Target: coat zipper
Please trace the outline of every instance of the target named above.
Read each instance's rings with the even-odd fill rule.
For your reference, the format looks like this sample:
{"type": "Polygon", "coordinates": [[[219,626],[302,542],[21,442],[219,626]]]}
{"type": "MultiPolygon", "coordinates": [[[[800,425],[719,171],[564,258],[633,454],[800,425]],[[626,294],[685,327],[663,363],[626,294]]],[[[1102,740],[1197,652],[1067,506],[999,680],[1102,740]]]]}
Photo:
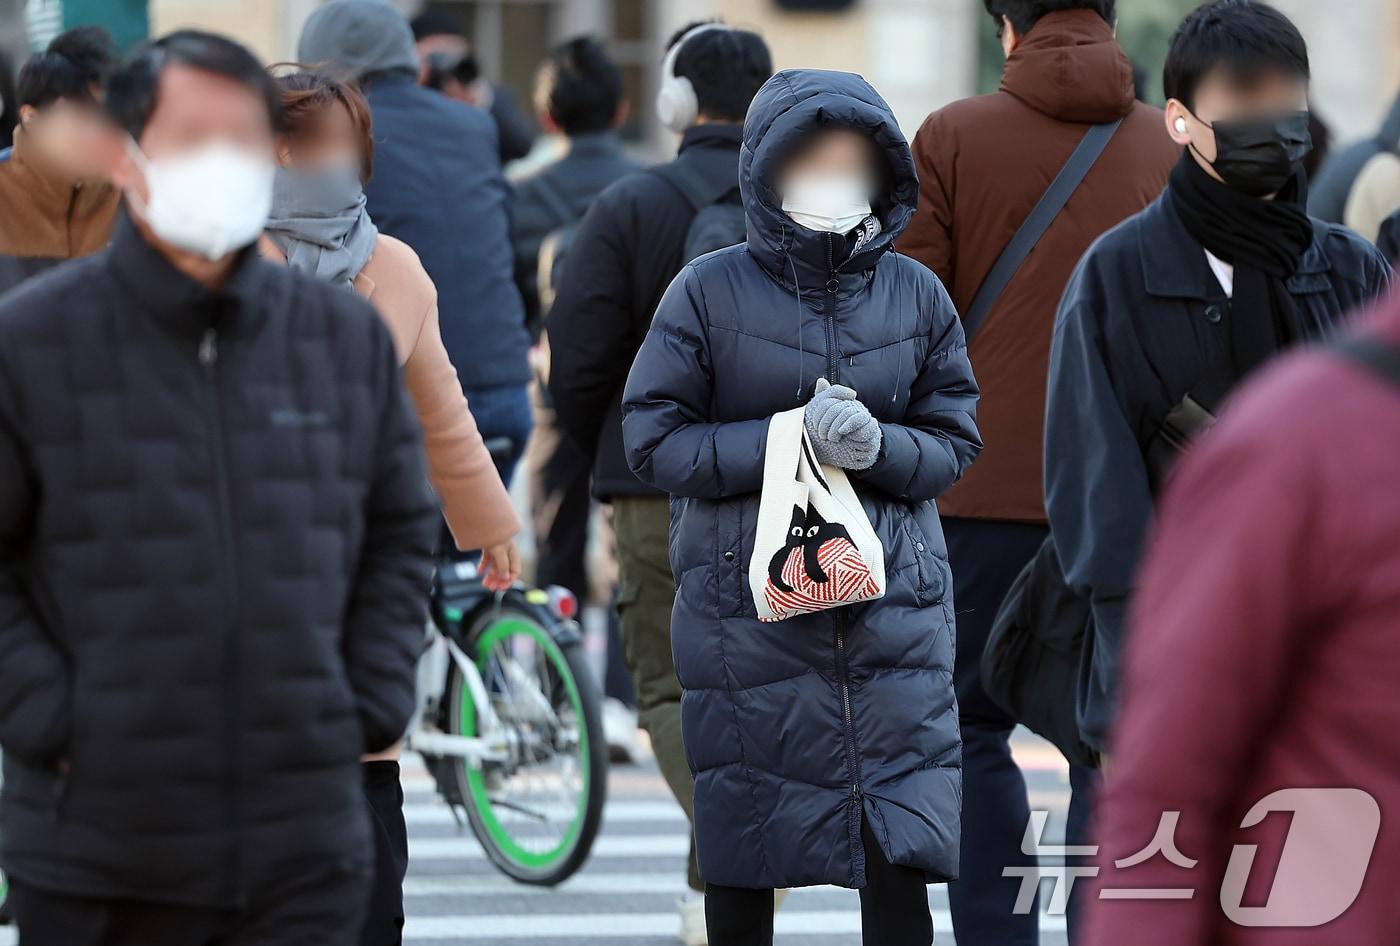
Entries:
{"type": "Polygon", "coordinates": [[[825,304],[825,324],[827,344],[828,381],[834,385],[839,383],[839,354],[837,350],[837,339],[835,322],[836,312],[836,295],[839,285],[833,261],[834,250],[833,246],[835,234],[827,233],[827,251],[828,277],[825,287],[826,291],[825,304]]]}
{"type": "MultiPolygon", "coordinates": [[[[863,842],[860,833],[860,826],[863,815],[863,791],[860,780],[845,649],[844,618],[839,612],[835,617],[835,639],[848,764],[851,780],[851,793],[854,804],[848,826],[852,853],[853,882],[858,886],[863,886],[865,881],[863,842]]],[[[825,300],[825,322],[827,345],[828,381],[833,384],[839,383],[839,353],[837,349],[836,318],[836,295],[839,288],[839,282],[834,262],[834,234],[828,233],[826,238],[828,275],[825,300]]]]}
{"type": "Polygon", "coordinates": [[[68,204],[65,216],[65,228],[64,237],[67,256],[71,257],[73,253],[73,225],[79,199],[81,195],[81,182],[70,189],[68,204]]]}
{"type": "Polygon", "coordinates": [[[838,679],[842,701],[843,719],[848,765],[851,781],[851,795],[854,803],[848,825],[852,854],[853,882],[859,886],[864,884],[864,860],[860,824],[863,817],[863,789],[861,785],[850,694],[844,630],[844,616],[838,612],[834,617],[836,623],[835,636],[838,669],[838,679]]]}
{"type": "Polygon", "coordinates": [[[234,905],[241,908],[245,902],[241,881],[241,859],[238,842],[240,818],[237,784],[241,776],[238,729],[241,712],[241,688],[237,665],[237,632],[241,622],[239,589],[240,577],[234,530],[235,520],[230,481],[227,435],[219,383],[217,329],[210,327],[205,330],[199,346],[198,359],[205,375],[209,421],[214,434],[214,471],[220,523],[220,543],[229,600],[224,632],[221,688],[227,700],[224,725],[225,746],[228,753],[228,764],[224,779],[226,823],[233,829],[234,844],[229,853],[230,886],[234,905]]]}

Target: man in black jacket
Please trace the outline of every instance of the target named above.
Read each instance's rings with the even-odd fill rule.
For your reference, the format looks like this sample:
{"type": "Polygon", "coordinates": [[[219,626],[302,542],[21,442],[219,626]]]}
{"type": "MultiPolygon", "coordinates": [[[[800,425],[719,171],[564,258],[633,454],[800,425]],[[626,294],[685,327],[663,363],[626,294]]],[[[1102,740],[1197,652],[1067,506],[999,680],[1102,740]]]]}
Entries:
{"type": "Polygon", "coordinates": [[[112,943],[342,946],[358,936],[373,850],[357,760],[398,740],[411,715],[436,523],[436,506],[425,482],[420,433],[404,401],[391,339],[371,307],[356,296],[262,261],[254,246],[270,205],[278,90],[248,50],[220,37],[184,30],[145,47],[111,77],[105,103],[114,123],[105,163],[131,208],[108,249],[35,278],[0,303],[0,742],[5,750],[0,849],[22,938],[31,946],[95,946],[112,943]]]}
{"type": "Polygon", "coordinates": [[[1380,295],[1389,277],[1389,266],[1376,249],[1349,230],[1308,217],[1301,162],[1307,148],[1308,55],[1302,36],[1283,14],[1258,0],[1215,0],[1188,16],[1174,36],[1165,69],[1167,131],[1186,149],[1160,199],[1101,238],[1087,253],[1065,291],[1057,317],[1049,374],[1045,462],[1047,505],[1052,537],[1069,585],[1092,605],[1093,629],[1081,667],[1077,708],[1082,739],[1096,750],[1107,751],[1127,603],[1156,490],[1176,445],[1201,425],[1202,409],[1213,414],[1236,383],[1283,347],[1328,335],[1341,317],[1380,295]]]}
{"type": "MultiPolygon", "coordinates": [[[[583,600],[588,596],[587,544],[594,505],[589,491],[593,454],[584,454],[558,424],[546,389],[550,348],[543,326],[557,287],[555,281],[562,270],[579,223],[597,195],[615,181],[642,168],[625,150],[617,130],[629,113],[621,73],[600,39],[582,35],[555,46],[537,71],[535,94],[540,125],[564,138],[565,154],[516,183],[512,228],[517,280],[533,332],[540,340],[540,355],[534,367],[538,378],[531,391],[536,421],[526,458],[537,556],[535,579],[540,586],[561,585],[583,600]]],[[[606,680],[605,728],[611,752],[630,756],[635,748],[636,716],[625,708],[633,702],[633,686],[621,654],[616,620],[610,621],[606,680]]]]}
{"type": "MultiPolygon", "coordinates": [[[[627,466],[621,439],[620,400],[626,377],[662,294],[685,263],[684,244],[696,211],[678,186],[656,169],[627,176],[600,193],[575,234],[549,319],[551,347],[550,388],[560,425],[594,461],[594,495],[612,504],[619,565],[619,610],[626,654],[637,685],[640,723],[649,733],[664,775],[677,798],[689,814],[692,787],[680,736],[680,689],[672,664],[669,633],[674,584],[667,562],[668,499],[640,482],[627,466]]],[[[715,26],[697,31],[694,23],[673,36],[667,50],[686,37],[672,56],[671,91],[683,82],[689,107],[666,115],[682,137],[676,163],[712,183],[717,194],[737,187],[742,123],[752,97],[773,72],[767,44],[755,33],[715,26]]],[[[689,881],[693,890],[702,890],[692,855],[689,881]]]]}

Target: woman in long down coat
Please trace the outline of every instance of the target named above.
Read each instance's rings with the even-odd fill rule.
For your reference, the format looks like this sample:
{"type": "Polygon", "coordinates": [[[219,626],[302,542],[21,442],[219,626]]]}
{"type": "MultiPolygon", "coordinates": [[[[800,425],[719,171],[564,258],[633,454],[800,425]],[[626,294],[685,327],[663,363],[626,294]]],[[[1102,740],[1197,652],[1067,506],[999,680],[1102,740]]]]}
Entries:
{"type": "Polygon", "coordinates": [[[696,777],[695,824],[711,946],[769,943],[772,935],[772,888],[829,884],[861,889],[866,944],[927,946],[932,936],[924,884],[956,877],[961,799],[959,733],[952,683],[954,613],[947,553],[933,499],[957,480],[981,447],[974,420],[977,393],[956,311],[935,275],[892,247],[916,206],[917,181],[909,147],[886,103],[861,77],[842,73],[792,69],[775,74],[760,91],[747,114],[740,168],[748,242],[700,257],[678,274],[662,301],[625,387],[623,430],[630,463],[640,478],[672,493],[671,564],[679,587],[671,627],[687,754],[696,777]],[[802,405],[819,459],[846,467],[885,552],[888,590],[879,600],[772,623],[758,621],[748,582],[769,417],[802,405]]]}

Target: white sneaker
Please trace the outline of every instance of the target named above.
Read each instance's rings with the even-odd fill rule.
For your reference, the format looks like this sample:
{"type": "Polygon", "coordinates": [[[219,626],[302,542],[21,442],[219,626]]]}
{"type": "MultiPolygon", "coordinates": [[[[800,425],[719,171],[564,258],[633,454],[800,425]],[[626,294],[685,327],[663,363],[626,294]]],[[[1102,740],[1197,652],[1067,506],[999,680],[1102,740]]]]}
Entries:
{"type": "Polygon", "coordinates": [[[615,698],[606,698],[603,704],[603,729],[612,762],[636,762],[641,757],[637,741],[638,717],[636,710],[630,708],[615,698]]]}
{"type": "Polygon", "coordinates": [[[678,940],[685,946],[708,946],[708,940],[703,895],[694,893],[678,901],[681,924],[678,940]]]}

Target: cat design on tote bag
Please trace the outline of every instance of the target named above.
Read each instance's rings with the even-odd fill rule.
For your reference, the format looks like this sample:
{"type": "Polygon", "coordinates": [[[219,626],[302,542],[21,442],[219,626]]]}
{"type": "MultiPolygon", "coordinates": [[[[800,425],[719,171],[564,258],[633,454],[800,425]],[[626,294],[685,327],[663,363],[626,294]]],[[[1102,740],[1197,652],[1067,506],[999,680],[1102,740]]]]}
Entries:
{"type": "Polygon", "coordinates": [[[776,415],[770,422],[756,537],[750,570],[750,584],[760,621],[775,621],[883,596],[885,588],[883,549],[842,469],[819,465],[806,437],[801,408],[776,415]]]}

